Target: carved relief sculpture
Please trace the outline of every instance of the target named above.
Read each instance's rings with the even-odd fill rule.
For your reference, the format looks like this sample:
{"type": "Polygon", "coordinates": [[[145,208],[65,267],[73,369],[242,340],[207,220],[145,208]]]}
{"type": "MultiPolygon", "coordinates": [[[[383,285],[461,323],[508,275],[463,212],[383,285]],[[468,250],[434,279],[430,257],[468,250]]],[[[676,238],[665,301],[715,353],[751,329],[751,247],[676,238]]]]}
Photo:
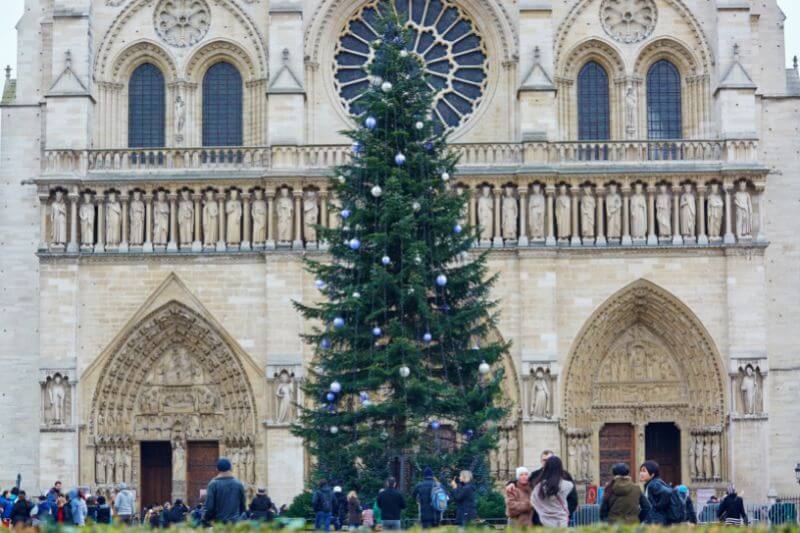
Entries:
{"type": "Polygon", "coordinates": [[[655,27],[657,19],[657,9],[653,0],[603,0],[600,6],[600,17],[603,28],[610,37],[619,42],[629,44],[642,41],[651,35],[655,27]]]}
{"type": "Polygon", "coordinates": [[[185,103],[181,95],[177,95],[175,101],[174,107],[175,125],[175,139],[177,143],[183,142],[184,137],[183,132],[185,124],[185,103]]]}
{"type": "Polygon", "coordinates": [[[67,207],[61,190],[56,190],[54,199],[51,204],[50,214],[51,230],[51,244],[58,246],[65,245],[67,240],[67,207]]]}
{"type": "Polygon", "coordinates": [[[535,375],[532,386],[531,401],[531,405],[530,409],[532,417],[545,418],[550,418],[550,388],[547,377],[542,369],[537,369],[535,375]]]}
{"type": "Polygon", "coordinates": [[[533,185],[531,193],[529,197],[529,215],[530,233],[532,241],[543,241],[545,238],[545,209],[546,201],[541,189],[541,185],[537,183],[533,185]]]}
{"type": "Polygon", "coordinates": [[[752,237],[752,217],[753,209],[750,195],[747,189],[747,183],[741,180],[738,184],[738,191],[735,193],[734,202],[736,213],[735,219],[736,223],[736,235],[737,239],[748,239],[752,237]]]}
{"type": "Polygon", "coordinates": [[[95,207],[92,200],[92,196],[90,192],[85,192],[83,196],[84,200],[79,209],[81,248],[89,248],[93,246],[94,242],[95,207]]]}
{"type": "Polygon", "coordinates": [[[666,184],[659,184],[659,192],[656,199],[656,218],[658,225],[658,233],[659,237],[668,237],[672,235],[671,222],[671,216],[672,212],[671,205],[671,198],[666,184]]]}
{"type": "Polygon", "coordinates": [[[593,239],[595,235],[595,227],[596,201],[594,197],[590,186],[585,186],[583,189],[583,196],[581,200],[581,233],[583,238],[588,239],[593,239]]]}
{"type": "Polygon", "coordinates": [[[556,200],[556,206],[555,210],[556,214],[556,222],[558,233],[558,239],[563,242],[569,240],[571,233],[571,202],[566,185],[562,184],[559,188],[559,193],[556,200]]]}
{"type": "Polygon", "coordinates": [[[703,446],[701,438],[696,436],[694,444],[694,469],[696,473],[696,479],[704,479],[704,475],[702,467],[703,446]]]}
{"type": "Polygon", "coordinates": [[[626,87],[625,101],[626,131],[628,138],[635,138],[637,129],[636,118],[637,103],[635,90],[632,84],[628,83],[626,87]]]}
{"type": "Polygon", "coordinates": [[[267,235],[267,203],[264,197],[264,191],[260,189],[255,189],[254,194],[254,199],[251,207],[253,223],[253,241],[254,245],[262,245],[265,243],[267,235]]]}
{"type": "Polygon", "coordinates": [[[166,198],[166,192],[160,189],[157,193],[153,209],[154,213],[153,242],[154,246],[166,246],[169,232],[169,204],[166,198]]]}
{"type": "Polygon", "coordinates": [[[47,384],[47,393],[50,409],[50,418],[49,422],[55,425],[64,425],[66,422],[66,409],[67,389],[60,374],[56,374],[47,384]]]}
{"type": "Polygon", "coordinates": [[[643,189],[642,183],[635,183],[634,192],[630,199],[631,233],[632,239],[638,241],[645,241],[647,229],[647,201],[643,189]]]}
{"type": "Polygon", "coordinates": [[[703,469],[704,479],[711,479],[712,475],[711,460],[711,442],[710,438],[703,438],[703,469]]]}
{"type": "Polygon", "coordinates": [[[716,183],[711,184],[708,199],[708,235],[710,240],[715,241],[721,240],[722,223],[724,208],[724,202],[719,190],[719,185],[716,183]]]}
{"type": "Polygon", "coordinates": [[[721,467],[721,457],[720,459],[721,448],[718,436],[712,437],[711,452],[711,456],[712,478],[715,480],[719,480],[722,478],[721,467]]]}
{"type": "Polygon", "coordinates": [[[621,215],[622,199],[618,191],[618,186],[613,183],[608,185],[608,193],[606,198],[607,234],[608,239],[612,241],[619,241],[621,238],[621,223],[622,219],[621,215]]]}
{"type": "Polygon", "coordinates": [[[287,423],[293,421],[294,417],[293,409],[294,393],[295,388],[292,377],[287,370],[282,370],[278,377],[278,383],[276,388],[277,406],[275,419],[277,423],[287,423]]]}
{"type": "Polygon", "coordinates": [[[515,241],[517,238],[517,231],[518,207],[517,200],[514,194],[514,189],[511,185],[504,188],[504,195],[502,201],[502,235],[505,241],[515,241]]]}
{"type": "Polygon", "coordinates": [[[218,219],[219,215],[219,208],[214,196],[214,190],[206,190],[206,197],[203,208],[203,242],[204,248],[215,248],[218,239],[219,223],[218,219]]]}
{"type": "Polygon", "coordinates": [[[194,205],[190,195],[190,191],[185,189],[181,191],[181,197],[178,206],[178,224],[180,245],[183,247],[190,247],[193,241],[194,205]]]}
{"type": "Polygon", "coordinates": [[[226,215],[226,240],[229,245],[238,245],[241,240],[242,206],[239,196],[239,191],[236,189],[231,189],[230,196],[225,205],[226,215]]]}
{"type": "Polygon", "coordinates": [[[305,240],[310,243],[317,242],[316,227],[314,227],[318,224],[319,212],[319,208],[317,200],[317,192],[313,190],[309,190],[305,192],[303,203],[303,210],[304,232],[305,240]]]}
{"type": "Polygon", "coordinates": [[[200,41],[206,34],[210,26],[211,16],[209,7],[205,0],[161,0],[154,11],[154,24],[156,32],[162,39],[171,45],[178,47],[187,47],[200,41]]]}
{"type": "Polygon", "coordinates": [[[286,245],[291,243],[292,239],[293,201],[289,194],[290,190],[286,187],[281,187],[279,196],[276,201],[277,207],[277,235],[279,243],[286,245]]]}
{"type": "Polygon", "coordinates": [[[99,448],[95,448],[95,479],[96,483],[101,484],[106,484],[105,467],[105,454],[102,448],[97,447],[99,448]]]}
{"type": "Polygon", "coordinates": [[[690,479],[694,480],[697,479],[697,465],[696,460],[695,445],[693,441],[691,441],[688,447],[689,463],[690,475],[690,479]]]}
{"type": "Polygon", "coordinates": [[[691,240],[695,238],[696,216],[696,199],[692,189],[692,185],[688,183],[683,185],[683,192],[680,199],[680,230],[683,237],[691,240]]]}
{"type": "Polygon", "coordinates": [[[760,397],[760,389],[756,374],[752,365],[747,365],[742,374],[740,388],[742,399],[743,412],[747,415],[751,415],[756,414],[756,411],[760,397]]]}
{"type": "Polygon", "coordinates": [[[130,234],[129,241],[131,246],[142,246],[144,239],[145,207],[142,197],[141,191],[135,190],[133,193],[133,197],[130,203],[130,234]]]}
{"type": "Polygon", "coordinates": [[[477,201],[477,216],[480,229],[480,242],[487,243],[492,240],[493,232],[493,200],[491,194],[491,188],[487,185],[483,185],[477,201]]]}
{"type": "Polygon", "coordinates": [[[121,241],[121,224],[122,218],[121,205],[117,198],[117,192],[111,191],[108,196],[106,204],[105,237],[107,246],[114,247],[118,246],[121,241]]]}
{"type": "Polygon", "coordinates": [[[591,447],[588,441],[588,437],[583,440],[580,446],[581,456],[581,470],[580,468],[581,479],[588,481],[592,480],[591,479],[591,447]]]}

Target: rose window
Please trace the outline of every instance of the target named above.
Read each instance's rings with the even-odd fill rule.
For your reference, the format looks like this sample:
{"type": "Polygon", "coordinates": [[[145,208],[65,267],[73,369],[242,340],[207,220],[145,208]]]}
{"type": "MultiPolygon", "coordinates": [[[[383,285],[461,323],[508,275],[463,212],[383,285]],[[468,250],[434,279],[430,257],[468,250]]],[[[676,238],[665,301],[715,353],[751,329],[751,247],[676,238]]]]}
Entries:
{"type": "Polygon", "coordinates": [[[371,0],[357,12],[342,30],[336,46],[333,66],[336,89],[346,109],[353,114],[360,114],[359,101],[369,87],[368,70],[374,56],[374,49],[369,45],[380,36],[385,9],[394,8],[400,20],[408,30],[407,50],[421,61],[427,83],[434,93],[432,116],[439,131],[451,130],[465,123],[476,109],[485,93],[487,80],[488,58],[484,42],[471,19],[450,0],[371,0]]]}
{"type": "Polygon", "coordinates": [[[160,37],[173,46],[184,47],[192,45],[200,41],[206,34],[210,25],[210,10],[205,0],[162,0],[154,12],[154,22],[156,31],[160,37]]]}
{"type": "Polygon", "coordinates": [[[605,31],[617,41],[630,44],[644,40],[651,35],[655,27],[657,18],[657,10],[653,0],[603,0],[600,9],[601,22],[605,31]]]}

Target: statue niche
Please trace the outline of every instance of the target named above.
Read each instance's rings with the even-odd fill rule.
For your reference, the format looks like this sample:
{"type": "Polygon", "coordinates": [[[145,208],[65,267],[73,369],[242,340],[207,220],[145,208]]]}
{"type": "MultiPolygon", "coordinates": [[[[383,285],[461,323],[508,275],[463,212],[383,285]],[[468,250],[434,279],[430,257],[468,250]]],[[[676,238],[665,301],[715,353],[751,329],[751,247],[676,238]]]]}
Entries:
{"type": "Polygon", "coordinates": [[[47,376],[45,380],[41,382],[42,390],[42,426],[48,428],[58,428],[68,426],[71,422],[71,393],[72,385],[69,381],[68,377],[60,372],[56,372],[47,376]]]}
{"type": "Polygon", "coordinates": [[[763,376],[759,367],[752,364],[747,364],[738,368],[738,373],[735,379],[735,391],[738,398],[737,404],[739,413],[746,416],[756,416],[762,414],[764,410],[763,405],[763,376]]]}

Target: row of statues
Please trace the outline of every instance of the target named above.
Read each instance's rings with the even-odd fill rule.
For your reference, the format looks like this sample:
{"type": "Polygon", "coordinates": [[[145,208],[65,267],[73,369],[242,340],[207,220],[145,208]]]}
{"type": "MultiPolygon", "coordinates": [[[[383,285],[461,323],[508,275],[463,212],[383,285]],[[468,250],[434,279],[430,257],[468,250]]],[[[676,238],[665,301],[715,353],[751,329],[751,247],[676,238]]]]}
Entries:
{"type": "Polygon", "coordinates": [[[567,450],[569,467],[570,471],[576,480],[590,482],[592,479],[592,454],[591,435],[586,435],[574,436],[569,439],[567,450]]]}
{"type": "Polygon", "coordinates": [[[690,473],[692,480],[705,481],[718,481],[722,479],[721,463],[721,435],[717,433],[711,433],[709,434],[699,434],[693,435],[689,447],[689,459],[690,473]]]}
{"type": "Polygon", "coordinates": [[[299,241],[317,244],[317,225],[323,222],[325,196],[312,188],[294,196],[288,187],[282,187],[274,198],[268,197],[263,189],[256,189],[251,193],[242,193],[235,188],[225,192],[217,192],[210,189],[198,194],[185,189],[174,195],[160,189],[150,196],[137,189],[129,195],[122,195],[113,190],[104,195],[97,195],[88,191],[79,196],[71,196],[77,226],[68,241],[68,204],[63,190],[56,190],[49,205],[49,246],[56,249],[65,247],[69,241],[82,251],[100,251],[152,247],[156,249],[170,248],[216,250],[232,248],[263,247],[269,242],[287,246],[299,241]]]}
{"type": "Polygon", "coordinates": [[[95,450],[95,482],[98,484],[109,484],[128,483],[132,482],[132,457],[130,447],[104,446],[98,446],[95,450]]]}

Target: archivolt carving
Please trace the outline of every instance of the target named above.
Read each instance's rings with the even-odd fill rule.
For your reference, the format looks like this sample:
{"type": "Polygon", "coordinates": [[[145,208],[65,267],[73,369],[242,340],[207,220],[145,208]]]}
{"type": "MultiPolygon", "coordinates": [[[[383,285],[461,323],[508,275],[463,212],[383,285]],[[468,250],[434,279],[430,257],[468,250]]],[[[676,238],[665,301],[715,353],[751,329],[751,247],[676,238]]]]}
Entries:
{"type": "Polygon", "coordinates": [[[178,73],[175,61],[170,53],[157,44],[149,41],[140,41],[130,45],[121,52],[114,60],[111,72],[111,79],[117,82],[126,83],[132,72],[136,67],[145,62],[151,62],[158,66],[163,72],[168,83],[177,79],[178,73]]]}
{"type": "Polygon", "coordinates": [[[646,45],[637,56],[637,59],[634,66],[634,74],[644,77],[647,73],[649,66],[659,59],[667,59],[674,63],[682,73],[684,77],[701,73],[697,59],[687,45],[672,37],[663,37],[652,42],[646,45]]]}
{"type": "Polygon", "coordinates": [[[245,79],[255,79],[258,74],[252,60],[247,52],[235,43],[223,40],[217,40],[202,47],[193,54],[187,64],[186,69],[186,74],[189,79],[200,79],[206,67],[218,59],[228,59],[237,65],[243,71],[241,76],[245,79]]]}
{"type": "Polygon", "coordinates": [[[667,292],[648,281],[640,280],[623,289],[613,296],[592,315],[573,343],[568,362],[565,381],[564,410],[569,428],[587,428],[594,422],[618,421],[677,420],[691,427],[723,426],[725,413],[725,382],[720,357],[709,334],[690,310],[667,292]]]}
{"type": "Polygon", "coordinates": [[[610,79],[625,76],[625,66],[620,52],[615,46],[600,39],[594,38],[589,38],[575,45],[569,52],[562,63],[559,63],[558,71],[560,77],[575,80],[579,70],[587,61],[595,60],[604,65],[608,72],[610,79]]]}

